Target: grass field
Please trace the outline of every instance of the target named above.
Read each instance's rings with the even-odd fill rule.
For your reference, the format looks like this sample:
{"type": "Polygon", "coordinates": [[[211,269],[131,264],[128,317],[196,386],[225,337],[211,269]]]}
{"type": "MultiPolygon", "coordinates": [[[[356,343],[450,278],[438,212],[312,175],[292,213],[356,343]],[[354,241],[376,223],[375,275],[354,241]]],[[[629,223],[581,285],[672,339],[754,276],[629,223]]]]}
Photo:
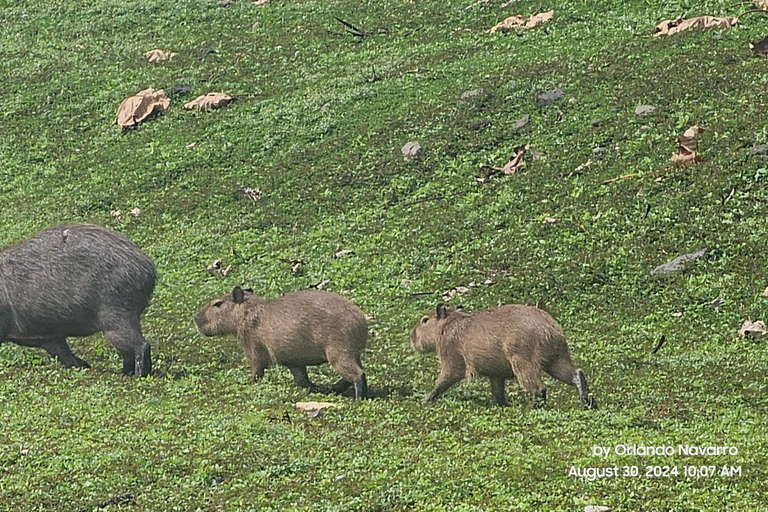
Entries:
{"type": "MultiPolygon", "coordinates": [[[[435,511],[517,510],[578,511],[591,504],[631,511],[768,510],[768,352],[763,341],[736,337],[743,320],[767,319],[768,160],[750,155],[750,147],[768,143],[768,60],[752,56],[748,44],[768,36],[768,17],[746,13],[735,28],[649,38],[659,21],[680,16],[739,15],[752,6],[723,0],[657,2],[581,1],[432,1],[271,0],[263,6],[244,0],[222,7],[214,0],[0,1],[0,247],[11,245],[52,224],[89,221],[128,235],[155,260],[160,278],[143,324],[154,355],[154,375],[146,379],[123,377],[118,354],[103,336],[71,340],[74,352],[91,363],[90,370],[66,370],[40,350],[2,344],[0,355],[0,511],[180,510],[435,511]],[[287,368],[273,368],[255,385],[237,340],[197,334],[191,317],[203,302],[242,284],[269,298],[327,281],[330,289],[352,299],[374,320],[364,361],[373,398],[362,402],[295,389],[287,368]],[[517,383],[508,383],[510,408],[494,407],[486,379],[466,380],[435,404],[420,403],[437,376],[438,360],[412,351],[407,330],[456,286],[470,289],[449,301],[472,312],[502,303],[540,304],[564,326],[574,358],[586,373],[601,410],[582,411],[574,390],[550,379],[548,407],[536,410],[517,383]],[[192,95],[172,94],[170,109],[125,132],[112,123],[121,100],[148,87],[170,91],[174,85],[191,85],[192,95]],[[738,455],[592,456],[592,446],[735,446],[738,455]],[[676,138],[693,124],[703,125],[697,165],[670,167],[676,138]],[[508,15],[556,10],[548,24],[508,34],[485,32],[508,15]],[[183,111],[184,102],[213,90],[236,97],[226,108],[206,113],[183,111]],[[502,167],[523,144],[531,146],[518,173],[477,182],[480,164],[502,167]],[[655,266],[706,247],[709,253],[678,273],[651,277],[655,266]],[[637,466],[640,475],[580,479],[571,469],[637,466]],[[295,409],[302,400],[331,400],[341,405],[315,420],[295,409]],[[148,64],[142,54],[156,47],[179,54],[170,61],[148,64]],[[405,162],[400,148],[411,140],[423,145],[423,158],[405,162]],[[537,104],[537,96],[557,88],[566,94],[549,107],[537,104]],[[646,466],[676,466],[678,475],[646,476],[646,466]],[[224,278],[205,272],[216,258],[233,271],[224,278]],[[712,476],[690,475],[690,467],[715,466],[712,476]],[[263,191],[256,201],[237,193],[243,186],[263,191]],[[654,105],[655,112],[637,117],[638,105],[654,105]],[[531,121],[520,129],[512,125],[527,114],[531,121]],[[355,36],[337,18],[360,29],[355,36]]],[[[309,375],[321,384],[338,378],[329,367],[316,367],[309,375]]]]}

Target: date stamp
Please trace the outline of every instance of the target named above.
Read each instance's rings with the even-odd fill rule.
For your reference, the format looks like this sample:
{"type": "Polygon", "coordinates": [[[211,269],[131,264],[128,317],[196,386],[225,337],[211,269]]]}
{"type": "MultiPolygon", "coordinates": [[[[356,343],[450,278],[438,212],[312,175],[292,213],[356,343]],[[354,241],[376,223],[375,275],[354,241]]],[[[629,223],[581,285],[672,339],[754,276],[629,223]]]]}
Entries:
{"type": "Polygon", "coordinates": [[[649,465],[645,466],[629,465],[615,466],[589,467],[581,467],[571,466],[568,476],[584,478],[591,481],[603,478],[627,477],[634,478],[671,478],[675,477],[694,478],[729,477],[737,477],[742,476],[742,466],[725,465],[719,466],[711,465],[707,466],[683,465],[649,465]]]}

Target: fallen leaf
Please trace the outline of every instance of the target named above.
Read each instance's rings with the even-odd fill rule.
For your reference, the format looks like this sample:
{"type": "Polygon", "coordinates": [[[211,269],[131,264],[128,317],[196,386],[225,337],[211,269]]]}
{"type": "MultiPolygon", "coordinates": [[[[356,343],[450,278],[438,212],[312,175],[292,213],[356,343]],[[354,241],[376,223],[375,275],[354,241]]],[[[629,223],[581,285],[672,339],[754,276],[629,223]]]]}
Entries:
{"type": "Polygon", "coordinates": [[[512,129],[513,129],[517,130],[522,128],[528,124],[530,120],[530,116],[531,115],[527,114],[514,123],[513,122],[512,129]]]}
{"type": "Polygon", "coordinates": [[[521,15],[515,15],[508,17],[487,31],[489,33],[494,33],[498,31],[506,32],[523,28],[528,29],[533,28],[539,25],[547,22],[552,19],[555,10],[551,10],[546,12],[537,14],[527,19],[521,15]]]}
{"type": "Polygon", "coordinates": [[[330,279],[327,279],[320,282],[310,286],[310,288],[313,288],[318,290],[322,290],[326,288],[327,286],[331,281],[330,279]]]}
{"type": "Polygon", "coordinates": [[[515,147],[515,154],[505,166],[500,168],[498,167],[481,164],[479,169],[483,176],[476,177],[476,181],[482,183],[488,180],[490,176],[497,173],[501,173],[506,175],[513,174],[519,170],[524,164],[524,155],[531,147],[527,145],[515,147]]]}
{"type": "Polygon", "coordinates": [[[178,54],[171,52],[166,52],[162,50],[158,49],[147,51],[144,55],[147,59],[149,63],[153,63],[172,59],[172,58],[178,54]]]}
{"type": "Polygon", "coordinates": [[[673,165],[678,166],[696,162],[700,160],[696,153],[699,134],[700,134],[705,130],[697,125],[688,128],[688,129],[676,139],[676,144],[678,148],[678,152],[672,156],[671,160],[673,165]]]}
{"type": "Polygon", "coordinates": [[[720,307],[724,304],[725,300],[721,298],[717,298],[711,301],[711,305],[716,312],[718,311],[720,307]]]}
{"type": "Polygon", "coordinates": [[[730,28],[739,22],[737,17],[727,17],[721,18],[709,16],[701,16],[688,19],[684,19],[680,17],[673,20],[663,20],[656,28],[653,36],[670,35],[682,32],[686,30],[703,30],[715,28],[730,28]]]}
{"type": "Polygon", "coordinates": [[[768,287],[765,287],[767,288],[763,291],[762,296],[768,298],[768,287]]]}
{"type": "Polygon", "coordinates": [[[132,126],[142,122],[155,112],[160,112],[168,108],[170,104],[170,100],[162,89],[156,91],[151,88],[149,88],[125,99],[119,106],[116,118],[115,123],[124,128],[132,126]]]}
{"type": "Polygon", "coordinates": [[[763,337],[766,333],[765,327],[765,323],[761,321],[752,322],[747,320],[743,324],[738,333],[739,338],[744,338],[748,337],[758,339],[763,337]]]}
{"type": "Polygon", "coordinates": [[[309,402],[298,402],[295,404],[297,409],[304,412],[310,412],[318,410],[322,410],[337,406],[336,404],[328,402],[316,402],[313,401],[309,402]]]}
{"type": "Polygon", "coordinates": [[[756,0],[755,3],[759,9],[766,10],[768,11],[768,0],[756,0]]]}
{"type": "Polygon", "coordinates": [[[576,173],[580,172],[586,169],[592,165],[593,161],[589,159],[584,163],[579,165],[574,171],[576,173]]]}
{"type": "Polygon", "coordinates": [[[129,211],[128,214],[129,215],[136,217],[140,214],[141,211],[140,208],[136,207],[129,211]]]}
{"type": "Polygon", "coordinates": [[[205,95],[199,96],[192,101],[184,105],[183,108],[187,110],[191,110],[197,108],[202,112],[208,111],[209,110],[223,107],[233,100],[231,97],[222,93],[212,92],[205,95]]]}
{"type": "Polygon", "coordinates": [[[119,210],[114,210],[110,211],[110,216],[114,218],[119,222],[121,219],[121,211],[119,210]]]}
{"type": "Polygon", "coordinates": [[[751,42],[749,45],[750,50],[752,51],[753,55],[757,56],[764,57],[768,56],[768,37],[767,37],[753,44],[751,42]]]}
{"type": "Polygon", "coordinates": [[[212,275],[219,275],[222,277],[226,277],[233,269],[232,265],[230,265],[225,268],[223,268],[222,260],[218,259],[211,264],[206,267],[207,272],[212,275]]]}
{"type": "Polygon", "coordinates": [[[683,269],[686,264],[702,257],[708,252],[708,247],[696,252],[685,254],[676,258],[671,261],[658,266],[651,271],[651,275],[654,276],[660,274],[665,274],[675,272],[683,269]]]}
{"type": "Polygon", "coordinates": [[[250,187],[242,187],[237,190],[237,194],[241,196],[246,197],[250,199],[255,202],[262,198],[263,192],[259,189],[254,189],[250,187]]]}
{"type": "Polygon", "coordinates": [[[268,0],[256,0],[253,4],[253,5],[258,6],[264,5],[270,1],[268,0]]]}
{"type": "Polygon", "coordinates": [[[340,258],[350,254],[354,254],[355,253],[351,250],[346,249],[344,250],[339,250],[339,251],[335,253],[334,258],[340,258]]]}

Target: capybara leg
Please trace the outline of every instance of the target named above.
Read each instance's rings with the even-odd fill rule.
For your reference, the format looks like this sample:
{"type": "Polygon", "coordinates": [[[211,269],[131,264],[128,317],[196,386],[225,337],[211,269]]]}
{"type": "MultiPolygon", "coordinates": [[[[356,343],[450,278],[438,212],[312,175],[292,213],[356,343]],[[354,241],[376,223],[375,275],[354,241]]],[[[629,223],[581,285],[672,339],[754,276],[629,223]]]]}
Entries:
{"type": "Polygon", "coordinates": [[[533,395],[533,401],[534,407],[542,407],[546,399],[546,388],[543,383],[540,372],[538,367],[524,360],[518,359],[512,359],[510,363],[520,385],[527,391],[533,395]]]}
{"type": "Polygon", "coordinates": [[[67,343],[65,338],[54,338],[43,341],[39,344],[50,356],[58,360],[63,365],[66,367],[89,368],[90,366],[87,362],[74,355],[67,343]]]}
{"type": "Polygon", "coordinates": [[[352,383],[355,388],[355,395],[356,399],[361,400],[367,395],[367,385],[364,372],[357,358],[345,353],[340,354],[328,353],[327,355],[329,363],[339,373],[343,379],[352,383]]]}
{"type": "Polygon", "coordinates": [[[123,373],[126,375],[136,374],[134,375],[144,377],[151,373],[151,350],[149,345],[143,337],[138,317],[115,323],[115,326],[105,330],[104,333],[113,345],[123,357],[123,373]]]}
{"type": "Polygon", "coordinates": [[[295,367],[289,367],[294,379],[296,386],[306,389],[311,390],[315,390],[316,386],[311,382],[308,376],[307,371],[305,366],[299,366],[295,367]]]}
{"type": "Polygon", "coordinates": [[[349,387],[353,385],[353,383],[343,378],[334,384],[331,388],[331,392],[335,394],[341,394],[346,391],[349,387]]]}
{"type": "Polygon", "coordinates": [[[425,397],[422,401],[429,402],[437,400],[441,396],[451,387],[460,381],[464,377],[463,373],[447,372],[441,371],[433,389],[430,394],[425,397]]]}
{"type": "Polygon", "coordinates": [[[579,395],[582,408],[596,410],[598,407],[596,401],[589,390],[586,378],[582,370],[578,369],[575,373],[574,378],[574,383],[578,390],[579,395]]]}
{"type": "Polygon", "coordinates": [[[505,389],[505,379],[502,377],[494,377],[490,379],[492,395],[497,405],[502,406],[508,405],[505,389]]]}

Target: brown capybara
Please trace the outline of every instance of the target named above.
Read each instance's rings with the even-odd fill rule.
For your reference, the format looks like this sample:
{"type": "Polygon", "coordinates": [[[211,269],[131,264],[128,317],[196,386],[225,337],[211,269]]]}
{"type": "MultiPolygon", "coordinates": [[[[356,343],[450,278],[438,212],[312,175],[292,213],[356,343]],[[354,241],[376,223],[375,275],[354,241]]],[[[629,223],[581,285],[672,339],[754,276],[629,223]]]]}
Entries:
{"type": "Polygon", "coordinates": [[[582,407],[596,409],[597,405],[590,393],[584,373],[573,364],[561,327],[549,314],[538,308],[522,305],[505,305],[471,314],[458,310],[450,310],[439,303],[435,312],[421,318],[410,334],[413,346],[420,353],[436,352],[441,364],[440,373],[434,388],[424,401],[434,401],[465,377],[484,376],[490,378],[492,394],[497,404],[506,406],[505,380],[516,378],[522,387],[533,394],[534,406],[542,406],[546,398],[546,389],[541,378],[542,370],[558,380],[574,386],[578,391],[582,407]]]}
{"type": "Polygon", "coordinates": [[[95,225],[79,224],[53,227],[40,232],[20,244],[0,251],[0,344],[9,341],[25,346],[42,348],[66,367],[89,367],[88,363],[73,354],[67,342],[67,337],[83,337],[102,331],[123,357],[123,374],[146,376],[152,371],[150,346],[142,335],[140,317],[149,303],[156,281],[156,270],[152,260],[132,242],[120,234],[95,225]]]}
{"type": "Polygon", "coordinates": [[[261,380],[266,368],[277,365],[288,366],[294,377],[296,385],[311,390],[318,389],[308,378],[306,367],[328,362],[343,378],[332,387],[332,391],[339,394],[354,384],[356,400],[367,396],[367,380],[360,360],[367,343],[368,331],[366,318],[360,309],[350,301],[334,293],[317,290],[294,291],[274,300],[265,300],[254,295],[252,291],[235,287],[232,292],[211,301],[200,309],[194,319],[200,332],[207,336],[236,334],[243,346],[250,363],[254,380],[261,380]]]}

